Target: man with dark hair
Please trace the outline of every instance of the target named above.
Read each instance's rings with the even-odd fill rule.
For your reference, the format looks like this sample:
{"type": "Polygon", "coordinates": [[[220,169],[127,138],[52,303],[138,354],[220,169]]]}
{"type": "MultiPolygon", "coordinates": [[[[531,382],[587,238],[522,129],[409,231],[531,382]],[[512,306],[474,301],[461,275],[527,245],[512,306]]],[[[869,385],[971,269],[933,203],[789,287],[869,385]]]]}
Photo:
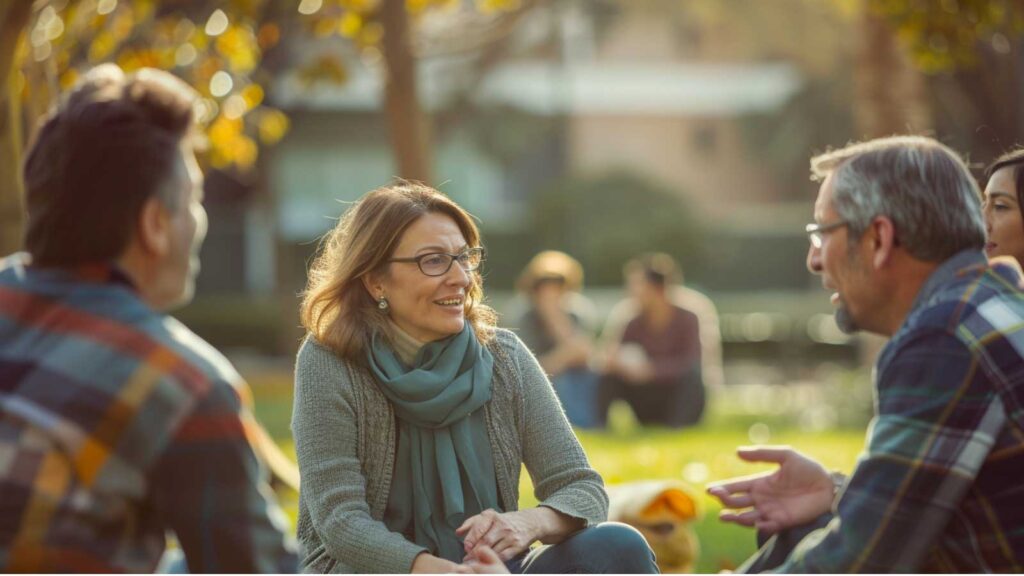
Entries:
{"type": "Polygon", "coordinates": [[[614,308],[605,331],[605,340],[607,344],[605,368],[599,385],[597,411],[599,422],[605,423],[610,403],[618,398],[628,403],[641,423],[677,427],[694,425],[700,421],[705,405],[705,392],[702,375],[701,319],[694,312],[679,305],[674,298],[675,285],[680,274],[674,259],[667,254],[657,253],[644,255],[627,263],[624,272],[629,298],[614,308]]]}
{"type": "Polygon", "coordinates": [[[726,505],[722,520],[757,527],[765,547],[740,570],[794,572],[1019,572],[1024,570],[1024,507],[1019,476],[1024,466],[1024,301],[1020,267],[1008,260],[985,261],[985,237],[977,186],[960,157],[929,137],[893,137],[854,145],[812,159],[813,173],[822,181],[814,211],[815,223],[806,226],[811,244],[806,263],[832,294],[838,325],[847,332],[861,329],[890,337],[875,368],[876,416],[868,432],[866,449],[849,479],[829,474],[819,463],[789,448],[759,447],[739,451],[744,460],[780,464],[776,471],[714,484],[708,491],[726,505]]]}
{"type": "Polygon", "coordinates": [[[0,570],[39,572],[152,572],[165,549],[165,530],[176,533],[191,572],[294,572],[297,560],[282,536],[286,523],[269,490],[250,441],[259,428],[238,395],[245,383],[226,359],[164,311],[190,300],[198,267],[198,251],[206,231],[200,172],[193,153],[193,90],[169,74],[147,69],[126,77],[117,66],[107,65],[92,70],[46,119],[30,149],[24,171],[28,215],[27,252],[0,261],[0,495],[0,570]]]}

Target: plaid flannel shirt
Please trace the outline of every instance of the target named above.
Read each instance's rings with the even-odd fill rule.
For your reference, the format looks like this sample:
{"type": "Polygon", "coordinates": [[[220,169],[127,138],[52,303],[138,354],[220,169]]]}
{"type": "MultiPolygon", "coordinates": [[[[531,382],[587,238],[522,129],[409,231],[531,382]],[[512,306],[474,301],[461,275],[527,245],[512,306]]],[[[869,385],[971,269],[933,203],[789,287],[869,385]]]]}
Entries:
{"type": "Polygon", "coordinates": [[[167,529],[176,533],[192,572],[294,572],[297,559],[285,544],[282,529],[287,523],[274,501],[248,439],[254,420],[242,407],[235,387],[242,381],[226,359],[177,321],[150,309],[139,297],[127,277],[107,265],[68,270],[44,269],[27,265],[21,255],[0,262],[0,571],[63,572],[153,572],[164,550],[167,529]]]}
{"type": "Polygon", "coordinates": [[[907,319],[881,353],[875,373],[877,415],[868,431],[866,449],[837,499],[830,524],[803,539],[777,570],[781,572],[1021,572],[1024,568],[1024,416],[1024,295],[1017,263],[997,262],[989,265],[980,252],[971,251],[960,253],[937,269],[922,288],[907,319]]]}

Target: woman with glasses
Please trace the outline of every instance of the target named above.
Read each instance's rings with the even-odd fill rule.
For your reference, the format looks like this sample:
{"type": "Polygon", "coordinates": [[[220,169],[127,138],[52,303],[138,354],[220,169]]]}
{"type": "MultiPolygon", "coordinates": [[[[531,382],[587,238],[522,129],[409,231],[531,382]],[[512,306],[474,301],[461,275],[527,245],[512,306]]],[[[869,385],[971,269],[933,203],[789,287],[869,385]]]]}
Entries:
{"type": "Polygon", "coordinates": [[[495,328],[495,313],[485,305],[479,268],[485,257],[478,230],[467,213],[441,193],[421,184],[402,183],[372,191],[351,207],[325,239],[312,266],[301,309],[301,320],[309,333],[297,357],[293,428],[301,478],[298,532],[305,572],[463,572],[493,568],[493,564],[473,561],[493,549],[511,572],[655,572],[651,551],[639,533],[623,525],[606,524],[607,498],[601,478],[590,466],[536,360],[512,333],[495,328]],[[520,471],[524,463],[531,474],[539,507],[518,510],[520,471]],[[528,552],[533,541],[549,544],[528,552]]]}
{"type": "Polygon", "coordinates": [[[987,237],[986,252],[988,257],[1011,256],[1024,266],[1024,196],[1024,148],[1007,153],[995,160],[985,171],[987,182],[983,195],[982,205],[987,237]]]}

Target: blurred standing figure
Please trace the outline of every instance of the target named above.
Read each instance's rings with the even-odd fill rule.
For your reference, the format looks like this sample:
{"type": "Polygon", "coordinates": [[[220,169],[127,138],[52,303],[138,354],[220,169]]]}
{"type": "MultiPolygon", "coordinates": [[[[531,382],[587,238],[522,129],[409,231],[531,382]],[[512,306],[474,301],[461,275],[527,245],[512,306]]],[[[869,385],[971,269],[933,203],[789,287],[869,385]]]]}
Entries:
{"type": "Polygon", "coordinates": [[[983,195],[982,209],[985,222],[987,241],[985,249],[989,257],[1007,256],[1015,258],[1018,263],[1024,265],[1024,148],[1007,153],[995,160],[986,170],[987,183],[983,195]]]}
{"type": "Polygon", "coordinates": [[[705,407],[705,392],[701,369],[702,359],[700,320],[696,314],[674,303],[672,297],[679,274],[678,264],[667,254],[656,253],[642,256],[627,263],[624,270],[629,303],[617,305],[606,333],[607,348],[604,375],[601,380],[598,403],[598,414],[603,425],[612,400],[622,399],[629,403],[641,423],[677,427],[693,425],[700,421],[705,407]],[[619,327],[624,308],[633,310],[634,314],[619,327]]]}
{"type": "Polygon", "coordinates": [[[567,254],[559,251],[545,251],[536,255],[523,270],[518,282],[518,289],[529,298],[530,307],[522,316],[518,323],[520,337],[536,356],[541,366],[549,376],[571,424],[584,428],[596,426],[597,375],[588,367],[593,349],[594,313],[593,304],[580,293],[583,281],[583,269],[579,262],[567,254]]]}
{"type": "Polygon", "coordinates": [[[228,360],[165,312],[191,300],[207,219],[202,204],[202,175],[192,150],[193,108],[197,93],[169,73],[144,68],[128,77],[114,64],[92,69],[46,119],[29,151],[24,170],[28,218],[26,253],[0,261],[0,572],[151,572],[158,566],[168,529],[176,534],[191,572],[291,572],[298,566],[283,537],[288,522],[272,498],[252,442],[265,436],[240,398],[248,389],[228,360]]]}

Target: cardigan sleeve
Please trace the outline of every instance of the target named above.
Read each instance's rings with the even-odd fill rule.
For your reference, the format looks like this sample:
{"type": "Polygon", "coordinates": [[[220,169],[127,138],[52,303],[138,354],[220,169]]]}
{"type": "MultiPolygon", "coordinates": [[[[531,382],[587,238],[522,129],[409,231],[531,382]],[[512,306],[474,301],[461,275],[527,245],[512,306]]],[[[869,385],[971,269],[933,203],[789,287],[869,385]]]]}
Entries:
{"type": "Polygon", "coordinates": [[[365,490],[366,483],[357,453],[357,417],[352,402],[354,391],[347,366],[334,353],[307,338],[299,352],[296,367],[296,388],[292,426],[301,478],[302,498],[306,501],[313,525],[328,554],[358,572],[409,573],[415,557],[426,549],[409,541],[371,516],[365,490]]]}
{"type": "Polygon", "coordinates": [[[535,494],[540,504],[570,516],[584,520],[587,527],[607,520],[608,499],[601,476],[591,467],[581,445],[572,430],[550,383],[536,359],[518,337],[510,332],[502,331],[499,336],[508,339],[509,352],[521,377],[524,400],[525,423],[522,441],[524,463],[535,487],[535,494]]]}

